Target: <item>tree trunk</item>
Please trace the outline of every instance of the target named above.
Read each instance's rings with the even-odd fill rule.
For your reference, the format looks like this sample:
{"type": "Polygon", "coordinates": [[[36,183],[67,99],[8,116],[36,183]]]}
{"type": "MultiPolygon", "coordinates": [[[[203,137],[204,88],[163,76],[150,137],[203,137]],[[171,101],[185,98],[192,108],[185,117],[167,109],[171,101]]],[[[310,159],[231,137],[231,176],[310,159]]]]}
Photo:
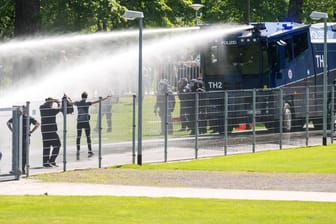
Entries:
{"type": "Polygon", "coordinates": [[[15,15],[15,22],[14,35],[17,36],[21,36],[34,34],[40,30],[40,0],[15,0],[16,4],[15,15]]]}
{"type": "Polygon", "coordinates": [[[289,4],[288,13],[288,17],[291,21],[299,23],[303,22],[302,21],[302,12],[303,0],[290,0],[289,4]]]}

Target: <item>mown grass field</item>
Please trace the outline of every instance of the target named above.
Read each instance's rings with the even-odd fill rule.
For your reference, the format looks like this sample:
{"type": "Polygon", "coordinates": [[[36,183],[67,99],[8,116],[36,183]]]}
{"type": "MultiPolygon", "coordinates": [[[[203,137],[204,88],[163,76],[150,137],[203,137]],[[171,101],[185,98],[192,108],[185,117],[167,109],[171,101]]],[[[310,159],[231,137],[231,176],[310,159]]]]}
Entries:
{"type": "MultiPolygon", "coordinates": [[[[138,168],[147,169],[174,169],[197,170],[236,171],[261,172],[308,173],[336,173],[336,145],[332,144],[327,146],[328,147],[323,146],[305,147],[301,148],[259,152],[246,154],[225,156],[206,159],[193,160],[184,162],[153,164],[146,164],[138,168]]],[[[124,167],[138,167],[135,165],[125,165],[124,167]]]]}
{"type": "Polygon", "coordinates": [[[294,224],[307,224],[311,223],[326,224],[335,223],[336,203],[330,203],[267,201],[229,200],[203,199],[159,198],[133,197],[113,197],[109,196],[103,197],[93,197],[89,196],[85,197],[45,196],[0,196],[0,222],[8,224],[25,224],[32,223],[36,224],[55,223],[69,224],[80,223],[100,224],[112,223],[116,224],[137,223],[156,224],[203,223],[220,224],[226,223],[235,224],[294,224]]]}

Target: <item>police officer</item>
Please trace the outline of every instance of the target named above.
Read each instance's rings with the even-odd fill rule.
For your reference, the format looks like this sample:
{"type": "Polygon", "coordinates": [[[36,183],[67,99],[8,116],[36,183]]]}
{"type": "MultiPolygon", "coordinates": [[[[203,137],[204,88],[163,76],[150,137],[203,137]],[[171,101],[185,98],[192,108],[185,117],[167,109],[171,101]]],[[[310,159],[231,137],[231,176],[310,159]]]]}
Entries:
{"type": "Polygon", "coordinates": [[[181,129],[178,131],[185,131],[189,129],[190,129],[189,124],[189,116],[188,114],[190,110],[188,107],[188,106],[190,103],[190,89],[188,85],[188,79],[186,78],[181,78],[178,82],[178,95],[180,102],[180,115],[181,129]]]}
{"type": "Polygon", "coordinates": [[[206,91],[203,88],[203,81],[201,80],[196,79],[192,79],[189,84],[189,85],[191,92],[195,93],[194,95],[193,93],[193,100],[190,101],[190,107],[189,116],[191,133],[192,135],[196,133],[196,126],[195,128],[196,122],[196,113],[198,113],[198,121],[199,121],[198,125],[198,129],[200,134],[206,133],[206,121],[205,117],[206,111],[205,113],[204,98],[205,98],[204,94],[201,94],[206,91]],[[198,108],[196,108],[196,101],[195,99],[196,93],[201,93],[199,95],[198,108]]]}
{"type": "Polygon", "coordinates": [[[156,97],[156,102],[154,106],[154,113],[159,115],[160,116],[161,124],[161,131],[160,135],[164,135],[165,125],[165,110],[167,113],[168,130],[168,134],[173,134],[173,127],[171,114],[174,110],[176,101],[175,102],[175,97],[173,94],[173,92],[169,83],[167,79],[161,79],[159,83],[157,96],[156,97]],[[168,95],[168,105],[167,111],[166,109],[165,99],[166,95],[167,93],[168,95]]]}

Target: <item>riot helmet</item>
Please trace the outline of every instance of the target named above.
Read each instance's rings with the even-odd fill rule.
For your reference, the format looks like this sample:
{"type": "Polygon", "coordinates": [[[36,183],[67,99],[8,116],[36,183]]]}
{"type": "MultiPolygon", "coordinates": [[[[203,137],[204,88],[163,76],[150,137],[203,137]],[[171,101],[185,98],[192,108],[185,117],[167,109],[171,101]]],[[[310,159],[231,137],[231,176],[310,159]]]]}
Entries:
{"type": "Polygon", "coordinates": [[[178,90],[182,91],[187,85],[188,83],[188,79],[186,78],[181,78],[178,82],[178,90]]]}
{"type": "Polygon", "coordinates": [[[159,83],[158,90],[158,92],[162,94],[167,92],[169,87],[169,83],[167,79],[161,79],[159,83]]]}

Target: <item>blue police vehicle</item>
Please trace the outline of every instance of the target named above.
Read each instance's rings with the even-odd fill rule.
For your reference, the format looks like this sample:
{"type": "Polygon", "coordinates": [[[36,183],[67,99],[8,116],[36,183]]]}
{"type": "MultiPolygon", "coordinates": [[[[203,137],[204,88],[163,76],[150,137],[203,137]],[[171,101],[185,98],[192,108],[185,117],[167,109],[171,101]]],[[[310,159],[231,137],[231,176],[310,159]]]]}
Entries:
{"type": "MultiPolygon", "coordinates": [[[[252,24],[251,28],[210,40],[200,54],[201,70],[206,91],[210,93],[208,111],[209,121],[216,120],[214,131],[223,132],[225,124],[223,122],[226,115],[228,117],[226,126],[230,132],[237,123],[250,123],[252,118],[246,115],[251,114],[253,109],[258,122],[264,123],[267,129],[279,131],[281,121],[279,117],[279,103],[282,102],[283,114],[283,131],[294,131],[297,127],[302,128],[306,122],[306,114],[304,94],[299,93],[305,89],[300,87],[308,86],[322,88],[324,60],[323,56],[324,36],[324,23],[309,25],[286,22],[267,22],[252,24]],[[253,97],[244,95],[246,89],[258,89],[258,94],[253,108],[253,97]],[[279,94],[271,95],[269,90],[278,91],[285,88],[285,93],[283,99],[279,99],[279,94]],[[227,109],[225,106],[224,91],[228,94],[227,109]]],[[[328,85],[332,84],[336,77],[336,24],[327,23],[328,49],[328,85]]],[[[309,98],[311,107],[309,116],[315,127],[321,128],[323,116],[319,108],[312,108],[321,105],[312,101],[322,100],[322,91],[311,91],[309,98]]]]}

